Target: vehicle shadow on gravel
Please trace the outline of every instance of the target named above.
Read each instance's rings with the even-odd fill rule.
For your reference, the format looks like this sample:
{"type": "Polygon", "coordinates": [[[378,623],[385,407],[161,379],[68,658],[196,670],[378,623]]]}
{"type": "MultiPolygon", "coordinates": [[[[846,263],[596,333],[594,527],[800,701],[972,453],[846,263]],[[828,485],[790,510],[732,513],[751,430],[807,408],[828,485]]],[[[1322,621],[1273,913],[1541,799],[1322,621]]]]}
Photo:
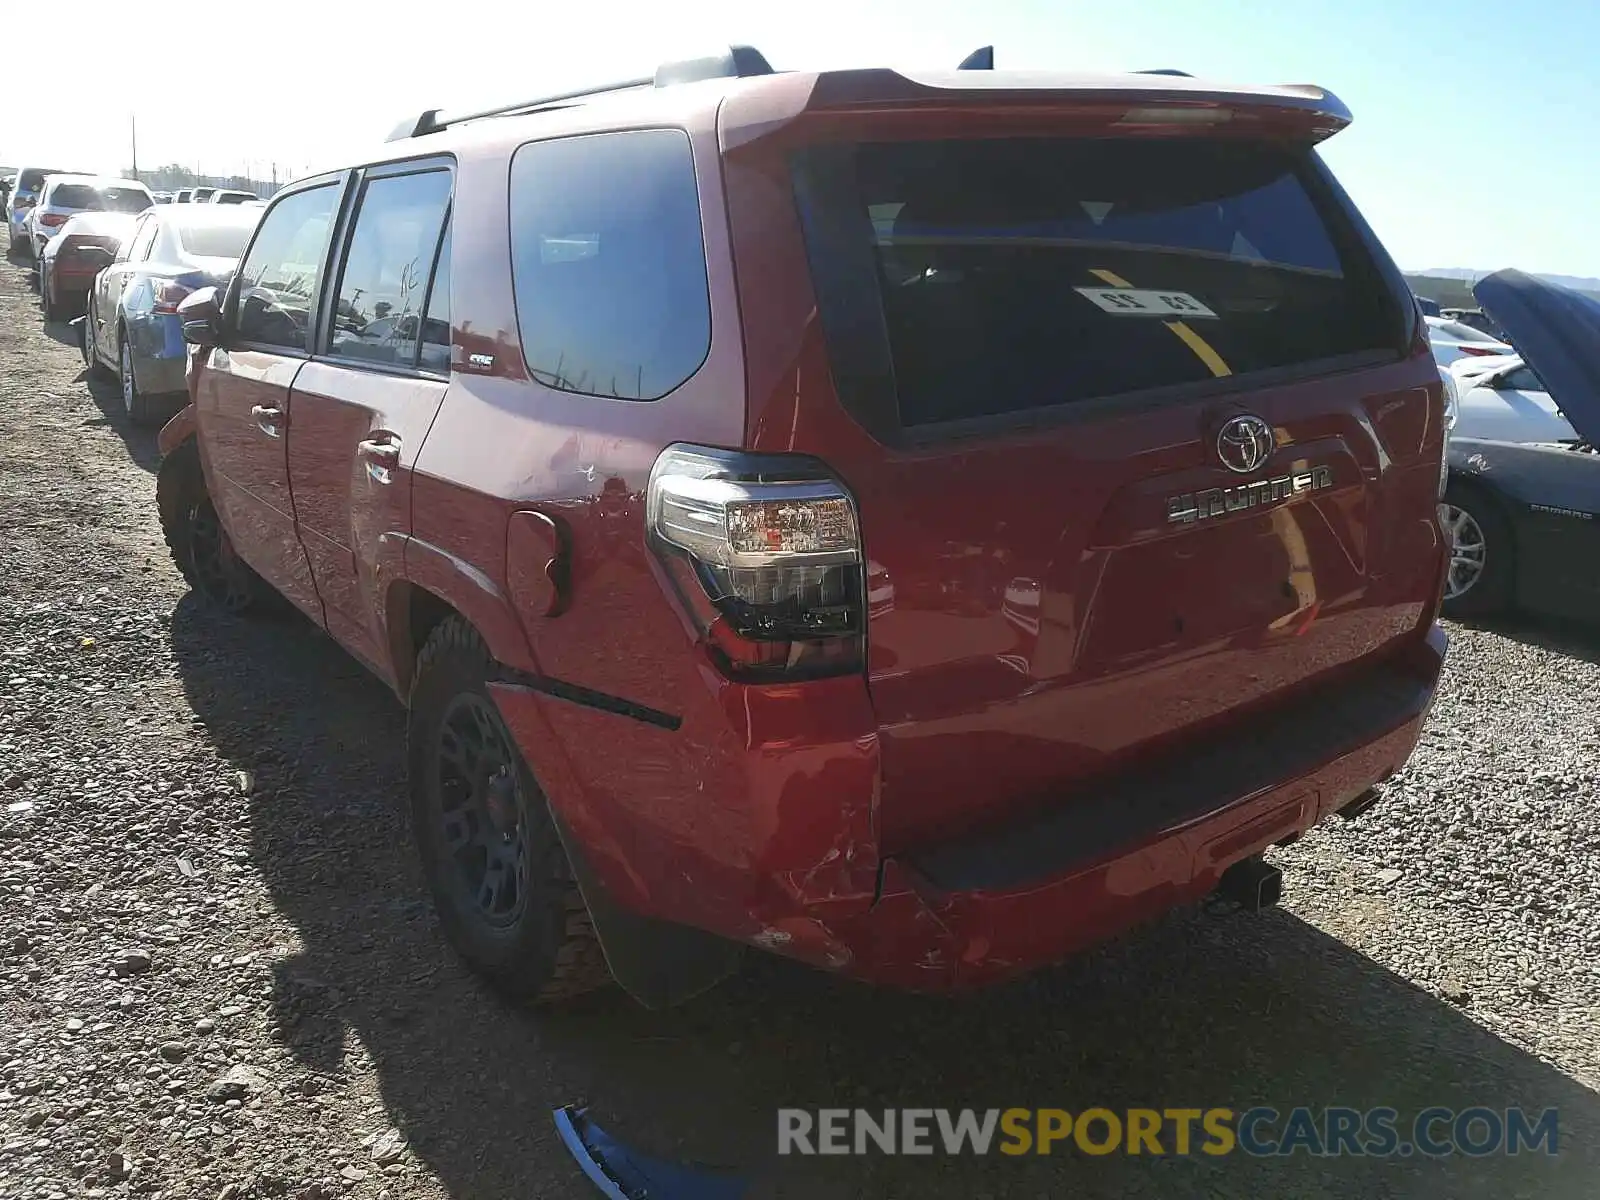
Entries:
{"type": "Polygon", "coordinates": [[[743,975],[677,1012],[649,1013],[612,994],[563,1015],[533,1015],[500,1003],[452,958],[434,922],[409,840],[403,795],[403,715],[396,701],[335,645],[299,619],[244,622],[214,614],[186,598],[172,615],[172,642],[187,699],[221,755],[254,776],[248,814],[251,857],[302,948],[275,964],[271,1020],[294,1065],[273,1079],[273,1102],[339,1122],[341,1113],[317,1107],[365,1057],[379,1074],[388,1120],[453,1198],[591,1196],[552,1130],[551,1109],[585,1098],[607,1130],[654,1154],[736,1166],[758,1183],[751,1195],[960,1197],[1018,1195],[1590,1197],[1599,1165],[1600,1097],[1322,932],[1280,910],[1255,917],[1182,913],[1056,970],[1004,989],[954,1001],[874,991],[753,953],[743,975]],[[1059,1146],[1054,1157],[777,1159],[775,1110],[780,1107],[1251,1108],[1391,1106],[1409,1115],[1429,1106],[1560,1109],[1560,1154],[1472,1159],[1170,1156],[1091,1156],[1059,1146]]]}
{"type": "MultiPolygon", "coordinates": [[[[133,423],[124,404],[119,384],[115,381],[107,381],[91,378],[86,370],[80,373],[78,381],[84,387],[101,414],[99,418],[90,418],[88,422],[109,427],[123,440],[132,461],[142,468],[153,473],[159,466],[161,456],[157,441],[159,426],[141,426],[133,423]]],[[[71,344],[76,348],[77,343],[75,338],[71,344]]]]}
{"type": "Polygon", "coordinates": [[[1479,629],[1484,629],[1529,645],[1600,666],[1600,624],[1586,623],[1561,618],[1515,613],[1491,621],[1458,622],[1479,629]]]}
{"type": "Polygon", "coordinates": [[[75,351],[79,350],[80,344],[77,332],[68,322],[60,321],[42,322],[42,327],[47,337],[61,345],[70,347],[75,351]]]}
{"type": "Polygon", "coordinates": [[[31,279],[36,281],[36,264],[33,258],[18,248],[9,248],[6,253],[5,259],[7,263],[28,273],[31,279]]]}

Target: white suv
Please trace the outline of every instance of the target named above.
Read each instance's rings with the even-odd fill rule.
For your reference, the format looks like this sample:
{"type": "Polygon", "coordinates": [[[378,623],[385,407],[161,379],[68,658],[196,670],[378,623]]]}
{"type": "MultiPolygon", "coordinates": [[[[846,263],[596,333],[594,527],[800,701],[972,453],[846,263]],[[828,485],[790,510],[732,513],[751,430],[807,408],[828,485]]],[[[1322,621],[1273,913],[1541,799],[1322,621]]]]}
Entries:
{"type": "Polygon", "coordinates": [[[148,188],[137,180],[65,174],[47,176],[39,202],[27,213],[26,228],[31,250],[36,258],[71,216],[86,211],[137,213],[155,205],[154,199],[148,188]]]}
{"type": "Polygon", "coordinates": [[[27,219],[31,208],[35,205],[47,177],[56,172],[49,168],[23,167],[18,170],[12,184],[12,191],[3,204],[7,221],[8,248],[14,250],[18,245],[27,244],[31,251],[31,244],[27,232],[27,219]]]}

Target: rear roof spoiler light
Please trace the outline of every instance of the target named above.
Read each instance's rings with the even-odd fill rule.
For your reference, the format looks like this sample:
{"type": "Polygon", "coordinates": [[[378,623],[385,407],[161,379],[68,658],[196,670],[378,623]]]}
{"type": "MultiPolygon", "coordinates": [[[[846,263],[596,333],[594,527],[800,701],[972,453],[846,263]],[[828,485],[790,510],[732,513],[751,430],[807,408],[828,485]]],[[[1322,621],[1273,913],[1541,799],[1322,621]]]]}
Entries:
{"type": "Polygon", "coordinates": [[[962,102],[976,106],[1081,105],[1103,108],[1118,106],[1143,110],[1208,108],[1279,119],[1297,119],[1309,126],[1325,127],[1329,135],[1348,124],[1352,117],[1347,107],[1333,94],[1316,86],[1295,84],[1222,89],[1189,76],[1162,71],[1143,71],[1120,76],[1071,76],[1037,72],[996,73],[972,71],[909,74],[887,69],[833,71],[817,75],[810,109],[829,109],[951,99],[955,92],[962,102]]]}

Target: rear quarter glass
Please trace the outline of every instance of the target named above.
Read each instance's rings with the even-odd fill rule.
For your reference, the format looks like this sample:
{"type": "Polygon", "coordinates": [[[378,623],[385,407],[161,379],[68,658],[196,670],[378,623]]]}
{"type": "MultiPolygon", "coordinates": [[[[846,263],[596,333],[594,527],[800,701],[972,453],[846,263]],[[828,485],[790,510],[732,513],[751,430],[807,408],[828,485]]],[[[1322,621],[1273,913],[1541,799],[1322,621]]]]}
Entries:
{"type": "Polygon", "coordinates": [[[530,374],[542,384],[559,390],[629,400],[658,400],[698,372],[710,349],[711,323],[706,261],[695,168],[688,134],[679,129],[648,129],[563,137],[525,144],[516,151],[511,168],[510,214],[514,294],[523,350],[530,374]]]}
{"type": "Polygon", "coordinates": [[[874,357],[850,341],[875,336],[887,346],[898,425],[912,427],[991,417],[1293,368],[1369,351],[1397,355],[1407,336],[1388,283],[1365,250],[1310,151],[1283,145],[1222,140],[1009,138],[860,144],[801,151],[792,160],[801,217],[832,356],[855,362],[874,357]],[[845,289],[877,297],[882,321],[867,323],[829,303],[845,289]]]}

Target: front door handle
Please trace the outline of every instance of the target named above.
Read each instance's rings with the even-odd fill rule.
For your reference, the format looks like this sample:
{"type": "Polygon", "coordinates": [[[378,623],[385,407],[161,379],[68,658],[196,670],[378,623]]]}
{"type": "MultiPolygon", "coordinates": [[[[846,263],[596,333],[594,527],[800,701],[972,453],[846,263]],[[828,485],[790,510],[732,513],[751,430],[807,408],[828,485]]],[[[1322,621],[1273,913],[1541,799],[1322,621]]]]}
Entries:
{"type": "Polygon", "coordinates": [[[393,471],[399,465],[402,443],[400,439],[392,435],[380,435],[359,442],[357,448],[358,456],[364,461],[369,479],[378,484],[390,484],[393,480],[393,471]]]}
{"type": "Polygon", "coordinates": [[[262,432],[271,437],[276,438],[281,437],[281,430],[283,418],[283,413],[281,409],[275,406],[254,405],[251,411],[253,416],[262,432]]]}

